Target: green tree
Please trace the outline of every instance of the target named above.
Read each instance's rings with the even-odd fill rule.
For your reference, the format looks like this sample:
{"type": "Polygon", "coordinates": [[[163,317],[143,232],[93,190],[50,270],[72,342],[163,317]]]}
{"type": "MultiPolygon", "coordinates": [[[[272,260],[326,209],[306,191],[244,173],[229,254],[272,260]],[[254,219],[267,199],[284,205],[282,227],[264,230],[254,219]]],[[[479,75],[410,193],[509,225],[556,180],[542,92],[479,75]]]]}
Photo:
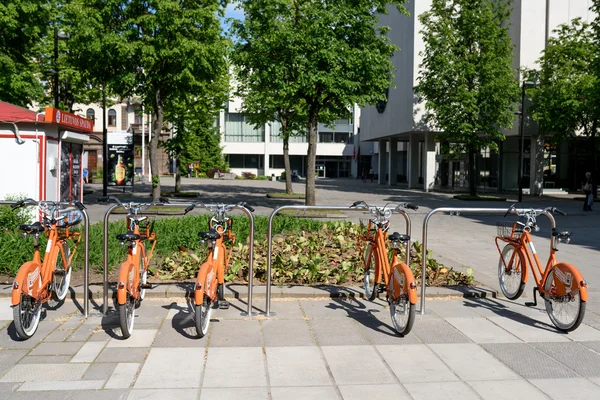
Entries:
{"type": "Polygon", "coordinates": [[[227,90],[227,69],[226,58],[228,43],[222,34],[219,17],[223,17],[224,5],[220,0],[190,0],[182,2],[178,0],[132,0],[124,2],[126,18],[124,34],[134,53],[133,71],[135,78],[135,91],[152,112],[152,125],[153,137],[149,144],[150,162],[152,170],[153,197],[157,199],[160,195],[160,187],[158,157],[158,142],[164,126],[165,107],[169,107],[172,102],[180,101],[183,94],[202,101],[207,98],[220,98],[227,90]]]}
{"type": "Polygon", "coordinates": [[[497,142],[504,139],[501,129],[510,127],[514,119],[515,104],[519,96],[519,87],[512,64],[513,47],[509,38],[507,22],[511,12],[509,0],[433,0],[430,10],[419,16],[423,28],[422,33],[425,46],[416,92],[426,101],[427,119],[437,129],[443,131],[443,139],[449,142],[451,151],[468,152],[469,160],[469,185],[471,194],[476,195],[476,155],[480,149],[488,147],[497,151],[497,142]]]}
{"type": "MultiPolygon", "coordinates": [[[[256,58],[261,56],[271,60],[271,70],[279,82],[274,84],[276,89],[285,88],[286,103],[276,105],[288,110],[290,104],[303,105],[306,121],[308,141],[306,188],[306,205],[316,205],[315,182],[317,136],[318,122],[329,123],[337,116],[347,115],[349,107],[355,104],[363,105],[383,99],[383,92],[392,82],[392,64],[390,59],[397,49],[386,36],[389,28],[379,24],[379,15],[386,14],[388,6],[395,6],[400,12],[407,13],[400,0],[334,0],[325,2],[316,0],[244,0],[239,1],[249,23],[243,26],[249,27],[253,23],[252,28],[238,29],[240,46],[247,46],[248,51],[257,51],[256,58]],[[261,18],[260,14],[266,14],[267,18],[261,18]]],[[[274,97],[276,104],[281,101],[283,93],[279,91],[274,97]]]]}
{"type": "Polygon", "coordinates": [[[43,87],[40,79],[42,71],[38,62],[43,53],[43,46],[40,45],[43,39],[48,36],[49,30],[48,22],[51,14],[51,5],[49,0],[3,0],[0,4],[0,100],[8,102],[25,107],[35,101],[41,100],[43,96],[43,87]]]}

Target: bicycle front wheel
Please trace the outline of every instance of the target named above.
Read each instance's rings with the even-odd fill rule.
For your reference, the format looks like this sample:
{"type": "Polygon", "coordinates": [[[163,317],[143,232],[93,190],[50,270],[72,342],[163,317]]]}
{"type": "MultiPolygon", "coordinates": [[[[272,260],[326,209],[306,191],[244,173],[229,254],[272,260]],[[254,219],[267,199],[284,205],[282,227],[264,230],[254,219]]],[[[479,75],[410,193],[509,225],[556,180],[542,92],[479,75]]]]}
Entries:
{"type": "Polygon", "coordinates": [[[499,285],[504,296],[510,300],[514,300],[520,297],[524,290],[526,285],[524,281],[524,276],[527,265],[523,260],[522,253],[518,252],[513,244],[507,244],[503,249],[498,264],[498,271],[499,285]]]}
{"type": "Polygon", "coordinates": [[[392,273],[390,274],[388,290],[388,301],[390,308],[390,315],[395,329],[399,334],[404,336],[410,332],[413,326],[415,318],[415,304],[410,302],[410,296],[409,292],[410,288],[414,282],[414,276],[407,266],[408,271],[405,270],[402,265],[397,264],[392,267],[392,273]]]}
{"type": "Polygon", "coordinates": [[[119,309],[119,315],[120,325],[122,333],[124,339],[130,338],[134,325],[134,321],[135,301],[129,293],[128,293],[124,304],[117,304],[119,309]]]}
{"type": "Polygon", "coordinates": [[[195,321],[197,333],[200,338],[204,337],[208,332],[212,310],[212,303],[209,297],[205,295],[202,304],[196,305],[195,310],[195,321]]]}
{"type": "Polygon", "coordinates": [[[22,340],[26,340],[33,336],[37,329],[41,318],[41,303],[35,299],[23,293],[21,295],[19,304],[13,307],[13,318],[15,327],[17,334],[22,340]]]}
{"type": "Polygon", "coordinates": [[[62,301],[65,299],[69,289],[72,268],[68,264],[70,256],[70,249],[67,242],[62,242],[61,246],[64,253],[64,260],[60,251],[58,254],[53,275],[52,289],[53,297],[56,301],[62,301]]]}
{"type": "Polygon", "coordinates": [[[574,278],[575,274],[570,271],[570,267],[564,264],[557,264],[550,270],[544,283],[544,289],[546,292],[544,296],[546,310],[552,322],[559,330],[567,332],[575,330],[582,322],[585,314],[586,302],[582,300],[578,285],[574,278]]]}
{"type": "Polygon", "coordinates": [[[376,273],[375,275],[376,267],[376,252],[371,242],[365,247],[364,258],[364,289],[366,298],[372,301],[377,297],[377,290],[376,273]]]}

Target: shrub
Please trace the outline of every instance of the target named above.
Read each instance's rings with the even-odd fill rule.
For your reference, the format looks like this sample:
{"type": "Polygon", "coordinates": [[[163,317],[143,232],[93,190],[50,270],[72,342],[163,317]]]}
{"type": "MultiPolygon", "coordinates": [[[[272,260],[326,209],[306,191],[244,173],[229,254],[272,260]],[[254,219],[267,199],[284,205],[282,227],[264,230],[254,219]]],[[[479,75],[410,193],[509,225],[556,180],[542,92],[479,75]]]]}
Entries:
{"type": "Polygon", "coordinates": [[[203,172],[199,172],[197,175],[198,178],[206,178],[208,177],[207,173],[203,172]]]}
{"type": "Polygon", "coordinates": [[[267,176],[259,176],[258,175],[257,180],[268,180],[271,178],[267,176]]]}
{"type": "Polygon", "coordinates": [[[282,180],[286,179],[286,172],[284,172],[286,171],[282,172],[280,176],[282,180]]]}
{"type": "Polygon", "coordinates": [[[212,168],[207,171],[206,174],[208,177],[209,178],[214,178],[215,174],[220,171],[221,173],[225,172],[223,170],[216,168],[212,168]]]}
{"type": "MultiPolygon", "coordinates": [[[[33,208],[27,208],[29,207],[14,209],[10,206],[0,206],[0,236],[5,231],[9,231],[16,230],[19,225],[29,223],[33,216],[33,208]]],[[[8,195],[5,200],[21,200],[27,197],[23,195],[8,195]]]]}
{"type": "Polygon", "coordinates": [[[242,172],[242,175],[244,179],[256,180],[257,178],[258,177],[254,174],[250,172],[242,172]]]}

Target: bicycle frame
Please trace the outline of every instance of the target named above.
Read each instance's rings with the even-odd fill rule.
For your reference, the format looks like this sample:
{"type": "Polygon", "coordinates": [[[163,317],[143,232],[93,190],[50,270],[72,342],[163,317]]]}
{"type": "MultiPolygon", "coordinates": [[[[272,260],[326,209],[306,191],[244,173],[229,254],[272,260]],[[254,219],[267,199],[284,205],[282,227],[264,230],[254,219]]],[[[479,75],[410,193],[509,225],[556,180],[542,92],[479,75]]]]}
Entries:
{"type": "Polygon", "coordinates": [[[68,224],[64,229],[64,232],[59,232],[64,228],[59,228],[55,222],[45,231],[48,239],[44,256],[42,263],[39,245],[35,237],[34,253],[32,261],[24,263],[20,268],[15,278],[11,297],[12,305],[19,305],[21,293],[43,302],[48,301],[51,296],[51,291],[47,289],[52,279],[58,257],[62,257],[64,267],[71,267],[71,263],[75,254],[81,239],[81,234],[78,232],[69,232],[68,224]],[[62,244],[69,239],[75,240],[75,245],[67,261],[62,244]]]}

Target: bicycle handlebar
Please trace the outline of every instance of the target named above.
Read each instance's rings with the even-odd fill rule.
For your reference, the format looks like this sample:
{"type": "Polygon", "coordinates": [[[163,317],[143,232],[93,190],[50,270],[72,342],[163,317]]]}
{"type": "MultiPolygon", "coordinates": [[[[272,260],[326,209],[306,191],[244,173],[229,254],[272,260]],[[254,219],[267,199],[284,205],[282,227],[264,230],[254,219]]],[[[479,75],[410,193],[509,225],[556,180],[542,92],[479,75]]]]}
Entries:
{"type": "Polygon", "coordinates": [[[164,205],[165,203],[169,203],[169,198],[161,196],[158,202],[142,203],[131,202],[125,203],[121,202],[117,197],[111,196],[100,196],[97,201],[99,203],[105,203],[111,201],[115,202],[122,207],[127,210],[131,210],[132,208],[136,208],[140,211],[144,211],[148,209],[153,206],[160,205],[164,205]]]}
{"type": "Polygon", "coordinates": [[[251,212],[255,211],[253,207],[249,206],[246,202],[241,202],[233,205],[217,204],[216,207],[208,207],[204,202],[198,201],[185,208],[184,215],[192,211],[195,207],[200,205],[205,208],[212,212],[218,212],[220,206],[226,212],[231,210],[238,206],[243,207],[247,209],[251,212]]]}
{"type": "Polygon", "coordinates": [[[526,210],[522,213],[519,213],[516,208],[516,204],[512,204],[507,210],[504,216],[505,218],[509,214],[513,212],[518,216],[529,215],[533,215],[538,216],[546,212],[554,213],[562,215],[567,217],[567,214],[559,209],[555,207],[548,207],[544,209],[530,209],[526,210]]]}
{"type": "MultiPolygon", "coordinates": [[[[359,206],[359,205],[363,205],[359,208],[363,208],[376,209],[381,212],[382,210],[384,211],[389,203],[387,204],[383,207],[371,206],[364,201],[360,200],[362,201],[357,201],[353,203],[350,207],[351,208],[355,208],[359,206]]],[[[415,205],[410,203],[400,203],[392,210],[395,211],[399,209],[406,208],[404,209],[418,210],[418,206],[415,205]]]]}

